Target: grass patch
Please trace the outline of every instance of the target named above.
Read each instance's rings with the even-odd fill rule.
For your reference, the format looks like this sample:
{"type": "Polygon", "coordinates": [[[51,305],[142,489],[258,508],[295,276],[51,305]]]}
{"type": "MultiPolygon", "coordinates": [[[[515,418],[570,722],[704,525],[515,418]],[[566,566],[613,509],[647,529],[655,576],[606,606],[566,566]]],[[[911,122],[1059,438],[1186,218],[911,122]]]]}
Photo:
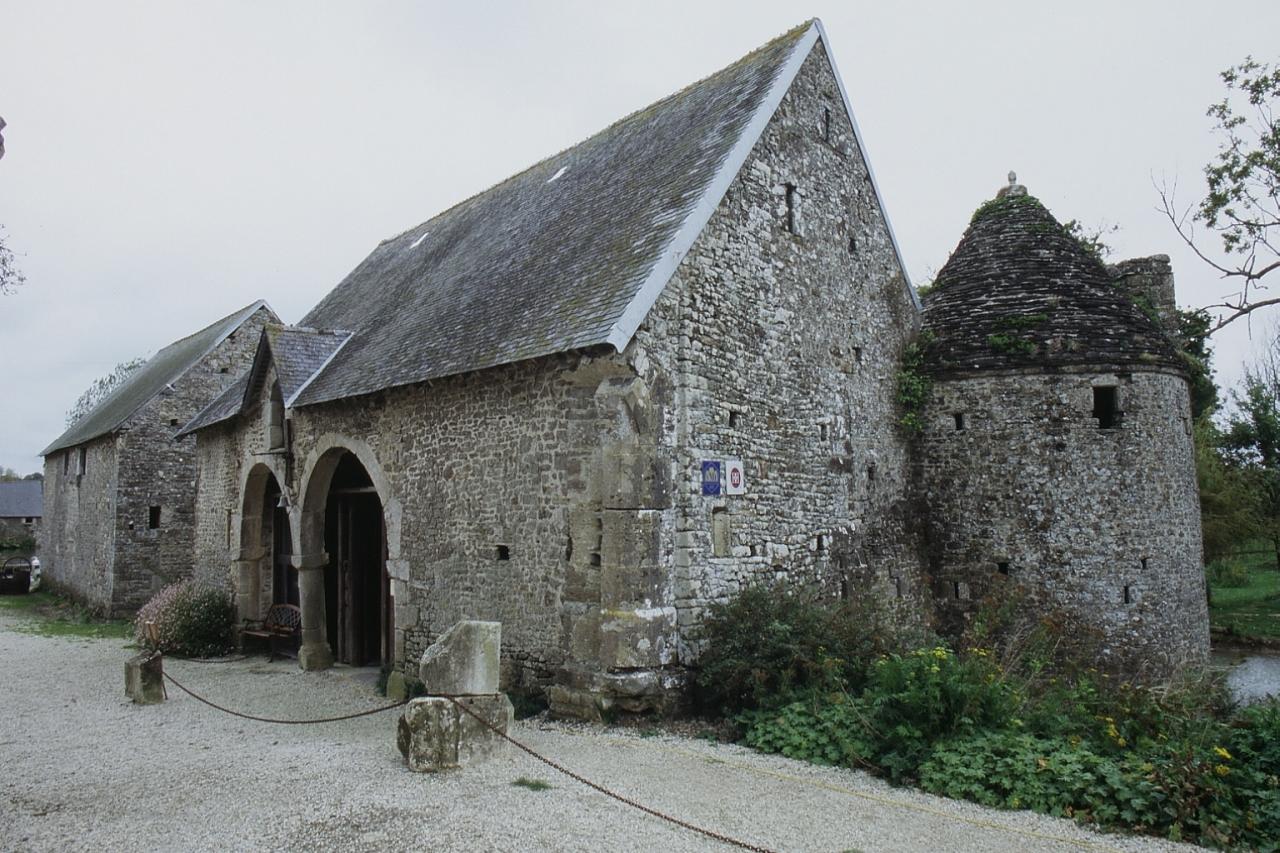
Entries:
{"type": "Polygon", "coordinates": [[[1241,637],[1273,639],[1280,640],[1280,571],[1276,570],[1274,554],[1268,541],[1259,540],[1243,544],[1242,550],[1255,553],[1243,553],[1216,561],[1209,566],[1208,574],[1211,593],[1210,620],[1213,627],[1241,637]],[[1214,582],[1214,577],[1228,574],[1224,569],[1228,562],[1236,569],[1243,568],[1246,578],[1244,585],[1226,585],[1214,582]]]}
{"type": "Polygon", "coordinates": [[[84,639],[132,639],[132,624],[124,620],[107,620],[96,617],[88,608],[50,592],[42,591],[23,596],[0,596],[0,612],[22,614],[25,618],[13,627],[16,631],[48,637],[58,637],[84,639]]]}
{"type": "Polygon", "coordinates": [[[540,779],[531,779],[523,776],[518,778],[511,783],[514,786],[524,788],[531,791],[543,791],[551,789],[553,786],[549,783],[540,779]]]}

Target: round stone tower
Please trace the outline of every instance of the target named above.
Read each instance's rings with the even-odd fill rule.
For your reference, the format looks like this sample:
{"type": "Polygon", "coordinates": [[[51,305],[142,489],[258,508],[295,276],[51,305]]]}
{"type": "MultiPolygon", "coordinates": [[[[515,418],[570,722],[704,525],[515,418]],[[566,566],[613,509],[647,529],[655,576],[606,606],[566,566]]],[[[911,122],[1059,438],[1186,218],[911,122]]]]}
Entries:
{"type": "Polygon", "coordinates": [[[1168,336],[1112,283],[1105,268],[1010,176],[1010,185],[979,209],[924,303],[925,369],[934,381],[932,398],[923,414],[920,457],[930,536],[930,569],[941,629],[956,634],[989,594],[1014,593],[1034,614],[1064,619],[1067,637],[1098,655],[1098,665],[1146,680],[1165,677],[1181,665],[1208,659],[1208,623],[1188,384],[1181,358],[1168,336]]]}

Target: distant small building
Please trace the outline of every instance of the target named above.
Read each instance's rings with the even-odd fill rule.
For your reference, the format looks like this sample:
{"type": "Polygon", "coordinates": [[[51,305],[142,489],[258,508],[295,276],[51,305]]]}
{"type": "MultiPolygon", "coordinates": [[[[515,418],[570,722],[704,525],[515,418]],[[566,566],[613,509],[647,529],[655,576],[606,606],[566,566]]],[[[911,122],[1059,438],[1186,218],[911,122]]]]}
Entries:
{"type": "Polygon", "coordinates": [[[39,539],[45,579],[113,616],[132,613],[164,584],[191,574],[195,476],[193,442],[173,442],[173,434],[209,401],[222,393],[251,363],[263,326],[280,319],[260,300],[161,350],[41,453],[45,460],[46,512],[39,539]]]}
{"type": "Polygon", "coordinates": [[[37,480],[23,480],[21,481],[0,483],[0,548],[11,545],[15,545],[38,535],[43,513],[43,484],[37,480]]]}

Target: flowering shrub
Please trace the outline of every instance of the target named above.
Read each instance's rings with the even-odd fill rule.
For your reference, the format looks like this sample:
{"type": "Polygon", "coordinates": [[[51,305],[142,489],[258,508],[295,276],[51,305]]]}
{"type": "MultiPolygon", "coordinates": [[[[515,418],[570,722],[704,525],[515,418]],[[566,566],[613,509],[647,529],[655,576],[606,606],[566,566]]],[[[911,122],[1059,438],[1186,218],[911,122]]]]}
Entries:
{"type": "Polygon", "coordinates": [[[234,606],[229,596],[220,590],[198,586],[193,581],[183,581],[163,588],[140,609],[135,620],[135,638],[140,645],[166,653],[194,657],[212,656],[227,653],[233,646],[234,606]],[[154,641],[147,634],[147,622],[155,623],[156,637],[154,641]]]}
{"type": "Polygon", "coordinates": [[[873,646],[857,645],[862,656],[833,657],[831,615],[804,613],[816,604],[776,591],[758,590],[746,606],[722,609],[713,635],[728,640],[713,672],[729,677],[732,688],[715,693],[744,733],[744,742],[757,749],[817,763],[870,769],[897,782],[915,782],[927,790],[996,807],[1028,809],[1220,848],[1280,851],[1280,703],[1239,710],[1224,700],[1220,681],[1193,678],[1157,689],[1133,685],[1069,661],[1051,663],[1040,640],[995,644],[966,643],[960,652],[932,643],[908,652],[866,654],[873,646]]]}

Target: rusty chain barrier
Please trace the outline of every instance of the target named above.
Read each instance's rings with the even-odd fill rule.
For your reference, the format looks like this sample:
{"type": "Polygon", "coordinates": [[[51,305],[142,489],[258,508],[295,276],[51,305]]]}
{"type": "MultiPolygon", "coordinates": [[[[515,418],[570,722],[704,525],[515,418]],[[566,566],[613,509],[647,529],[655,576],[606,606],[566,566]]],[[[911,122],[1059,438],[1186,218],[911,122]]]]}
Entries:
{"type": "MultiPolygon", "coordinates": [[[[725,844],[756,853],[776,853],[769,848],[756,845],[701,827],[645,805],[611,790],[582,776],[520,742],[478,715],[459,700],[469,698],[470,694],[427,694],[419,698],[441,698],[450,701],[459,711],[468,715],[487,729],[530,756],[566,776],[616,801],[673,825],[725,844]]],[[[243,719],[270,724],[289,725],[304,725],[336,722],[368,716],[405,706],[409,699],[379,707],[337,716],[300,720],[272,718],[250,714],[225,707],[199,695],[182,684],[165,670],[163,677],[180,690],[199,702],[224,713],[243,719]]]]}

